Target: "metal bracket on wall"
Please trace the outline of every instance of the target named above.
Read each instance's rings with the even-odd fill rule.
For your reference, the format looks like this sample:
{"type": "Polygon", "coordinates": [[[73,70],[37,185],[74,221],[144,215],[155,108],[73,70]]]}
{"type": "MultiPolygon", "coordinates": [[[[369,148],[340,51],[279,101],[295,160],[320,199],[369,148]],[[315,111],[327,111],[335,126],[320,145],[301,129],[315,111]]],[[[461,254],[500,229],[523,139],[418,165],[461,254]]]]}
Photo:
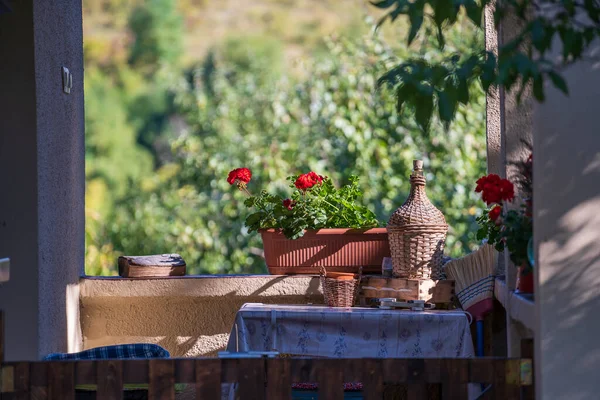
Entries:
{"type": "Polygon", "coordinates": [[[62,75],[63,89],[64,93],[69,94],[70,94],[73,82],[72,81],[72,75],[69,70],[69,69],[63,66],[62,69],[62,75]]]}

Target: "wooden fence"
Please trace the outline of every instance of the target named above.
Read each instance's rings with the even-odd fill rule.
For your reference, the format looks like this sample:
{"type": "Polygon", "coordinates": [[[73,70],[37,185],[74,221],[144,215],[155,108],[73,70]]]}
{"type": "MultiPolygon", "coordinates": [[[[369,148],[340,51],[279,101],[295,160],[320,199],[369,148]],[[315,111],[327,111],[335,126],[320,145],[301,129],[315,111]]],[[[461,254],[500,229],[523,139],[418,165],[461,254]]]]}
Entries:
{"type": "Polygon", "coordinates": [[[97,385],[97,399],[122,399],[124,384],[147,384],[149,400],[175,400],[175,383],[187,384],[195,391],[197,399],[220,400],[222,382],[237,382],[239,386],[237,393],[239,399],[291,399],[291,384],[297,382],[314,382],[319,384],[319,399],[330,400],[343,399],[343,382],[362,382],[364,386],[363,396],[365,400],[382,400],[385,386],[392,384],[407,384],[407,399],[423,399],[428,397],[428,384],[436,383],[440,385],[441,398],[455,400],[468,399],[468,383],[484,383],[491,386],[483,398],[490,399],[521,399],[521,386],[531,385],[532,359],[497,359],[489,358],[467,359],[347,359],[257,358],[253,359],[182,359],[37,362],[6,363],[2,365],[1,399],[41,399],[74,400],[76,385],[97,385]]]}

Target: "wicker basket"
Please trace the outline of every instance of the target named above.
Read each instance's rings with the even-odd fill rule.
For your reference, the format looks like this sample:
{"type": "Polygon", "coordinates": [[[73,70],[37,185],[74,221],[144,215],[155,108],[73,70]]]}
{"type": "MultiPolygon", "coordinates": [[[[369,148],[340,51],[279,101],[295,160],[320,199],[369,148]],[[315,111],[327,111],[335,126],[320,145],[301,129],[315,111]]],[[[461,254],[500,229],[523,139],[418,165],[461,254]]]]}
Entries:
{"type": "Polygon", "coordinates": [[[326,271],[324,267],[320,267],[320,280],[325,300],[325,304],[331,307],[352,307],[355,303],[360,285],[360,283],[362,276],[362,266],[359,269],[358,279],[346,280],[335,279],[326,277],[326,271]]]}
{"type": "Polygon", "coordinates": [[[414,170],[410,177],[411,191],[409,196],[405,203],[392,214],[387,226],[392,260],[394,277],[415,279],[440,279],[443,253],[448,227],[442,213],[429,200],[425,191],[426,180],[423,174],[423,162],[416,159],[413,163],[414,170]]]}

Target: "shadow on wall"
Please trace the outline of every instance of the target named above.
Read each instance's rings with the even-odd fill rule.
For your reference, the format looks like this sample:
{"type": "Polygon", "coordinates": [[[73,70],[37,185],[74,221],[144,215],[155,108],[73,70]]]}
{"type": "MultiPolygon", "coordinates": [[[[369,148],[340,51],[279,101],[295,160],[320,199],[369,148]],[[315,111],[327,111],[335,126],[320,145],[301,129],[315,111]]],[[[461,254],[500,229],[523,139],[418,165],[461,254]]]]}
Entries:
{"type": "Polygon", "coordinates": [[[304,294],[284,295],[265,295],[265,291],[285,278],[277,278],[249,294],[239,295],[235,290],[221,296],[209,297],[176,296],[142,297],[83,297],[81,305],[81,323],[83,334],[84,348],[88,348],[112,344],[139,342],[156,343],[164,347],[175,357],[216,356],[217,352],[225,349],[234,321],[236,313],[244,303],[263,303],[294,304],[323,303],[323,298],[319,291],[319,284],[317,278],[311,281],[304,294]]]}
{"type": "Polygon", "coordinates": [[[540,355],[542,364],[542,397],[547,398],[567,398],[571,400],[597,398],[597,376],[600,365],[600,348],[596,339],[600,336],[600,319],[598,313],[600,301],[600,136],[597,131],[598,119],[597,99],[600,99],[600,75],[596,71],[595,84],[590,83],[591,70],[583,67],[573,68],[568,75],[571,96],[567,98],[550,89],[548,99],[536,115],[536,129],[534,167],[536,225],[534,228],[538,247],[537,268],[539,286],[536,293],[537,313],[541,329],[540,355]]]}

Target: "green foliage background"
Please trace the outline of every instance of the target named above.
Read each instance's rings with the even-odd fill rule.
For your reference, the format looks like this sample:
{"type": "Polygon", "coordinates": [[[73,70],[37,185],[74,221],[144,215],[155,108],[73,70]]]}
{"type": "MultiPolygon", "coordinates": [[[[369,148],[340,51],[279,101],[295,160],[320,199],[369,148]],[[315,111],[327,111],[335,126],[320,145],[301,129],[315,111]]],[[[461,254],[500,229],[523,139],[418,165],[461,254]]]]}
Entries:
{"type": "MultiPolygon", "coordinates": [[[[84,0],[86,75],[86,272],[91,275],[115,275],[117,255],[179,252],[187,261],[189,273],[266,273],[259,236],[242,226],[247,213],[242,194],[224,180],[232,168],[244,166],[252,169],[254,176],[248,188],[255,193],[264,188],[284,194],[290,189],[284,177],[313,170],[329,177],[338,185],[347,183],[352,175],[359,175],[364,202],[383,222],[405,199],[409,190],[408,178],[413,158],[424,158],[430,198],[445,214],[450,226],[446,252],[455,256],[470,250],[476,243],[476,196],[472,191],[475,180],[485,172],[485,95],[477,85],[470,87],[471,105],[458,107],[457,118],[447,130],[435,120],[427,134],[421,132],[410,110],[398,115],[394,93],[377,87],[377,79],[393,66],[410,57],[419,56],[433,60],[445,55],[432,44],[436,34],[423,34],[408,48],[398,39],[402,27],[389,27],[374,35],[372,22],[377,17],[363,1],[330,0],[322,2],[255,0],[227,10],[240,20],[255,19],[250,31],[244,24],[206,27],[203,19],[218,12],[220,2],[156,0],[140,2],[84,0]],[[322,8],[306,15],[307,4],[322,8]],[[196,42],[199,33],[205,33],[202,45],[196,42]]],[[[466,24],[457,24],[447,37],[446,52],[463,52],[483,45],[483,35],[466,24]]]]}

